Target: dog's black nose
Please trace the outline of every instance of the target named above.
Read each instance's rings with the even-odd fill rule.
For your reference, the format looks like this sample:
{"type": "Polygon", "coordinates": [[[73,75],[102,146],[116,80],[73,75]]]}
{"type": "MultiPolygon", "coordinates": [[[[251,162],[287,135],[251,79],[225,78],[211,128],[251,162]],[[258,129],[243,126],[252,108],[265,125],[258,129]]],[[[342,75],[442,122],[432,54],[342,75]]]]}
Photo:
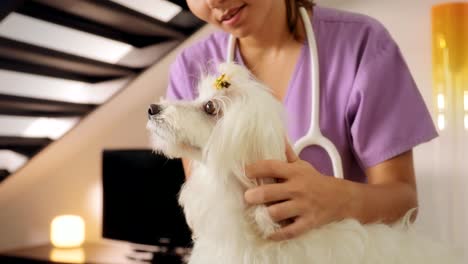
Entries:
{"type": "Polygon", "coordinates": [[[148,116],[149,120],[152,116],[158,115],[162,110],[162,107],[159,105],[155,104],[151,104],[148,110],[148,116]]]}

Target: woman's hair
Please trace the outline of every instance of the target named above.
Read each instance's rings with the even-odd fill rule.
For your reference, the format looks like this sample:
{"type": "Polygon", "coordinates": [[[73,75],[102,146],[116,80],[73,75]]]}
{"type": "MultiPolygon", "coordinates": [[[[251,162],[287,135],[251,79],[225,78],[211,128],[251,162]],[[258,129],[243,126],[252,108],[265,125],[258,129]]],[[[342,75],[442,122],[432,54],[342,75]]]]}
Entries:
{"type": "Polygon", "coordinates": [[[308,10],[312,10],[314,6],[315,5],[314,0],[285,0],[286,6],[287,18],[287,22],[289,30],[294,36],[297,40],[301,37],[298,35],[298,31],[297,29],[298,25],[298,21],[300,17],[299,12],[299,7],[303,7],[308,10]]]}

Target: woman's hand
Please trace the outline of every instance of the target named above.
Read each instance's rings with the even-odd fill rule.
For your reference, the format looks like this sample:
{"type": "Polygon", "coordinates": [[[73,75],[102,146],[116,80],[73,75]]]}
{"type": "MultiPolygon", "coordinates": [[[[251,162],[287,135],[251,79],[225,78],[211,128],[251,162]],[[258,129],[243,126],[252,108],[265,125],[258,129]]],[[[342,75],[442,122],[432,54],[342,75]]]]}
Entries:
{"type": "Polygon", "coordinates": [[[245,194],[245,199],[247,203],[253,205],[268,204],[268,211],[272,219],[276,222],[287,220],[292,220],[288,225],[284,226],[269,238],[273,240],[282,240],[294,238],[302,234],[311,229],[319,227],[325,224],[344,219],[347,215],[347,211],[352,200],[350,191],[345,181],[322,175],[312,166],[307,162],[300,159],[294,152],[287,142],[286,150],[287,162],[272,160],[260,161],[246,167],[246,176],[252,179],[269,178],[274,178],[279,179],[279,183],[263,185],[247,190],[245,194]]]}

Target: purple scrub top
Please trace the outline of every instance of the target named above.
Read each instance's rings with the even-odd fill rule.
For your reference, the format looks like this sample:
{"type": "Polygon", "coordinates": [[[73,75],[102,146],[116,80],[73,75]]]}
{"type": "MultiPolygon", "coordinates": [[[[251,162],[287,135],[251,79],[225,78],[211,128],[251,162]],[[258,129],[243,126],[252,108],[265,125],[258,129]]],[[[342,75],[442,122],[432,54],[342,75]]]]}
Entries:
{"type": "MultiPolygon", "coordinates": [[[[371,167],[409,150],[417,145],[435,138],[437,133],[429,112],[396,43],[381,23],[367,16],[321,7],[315,7],[312,21],[317,43],[320,69],[320,127],[323,134],[335,144],[342,158],[344,177],[349,180],[366,183],[365,169],[371,167]]],[[[191,100],[197,97],[196,85],[203,71],[215,73],[213,65],[226,61],[228,34],[223,32],[216,32],[180,53],[170,68],[170,81],[167,92],[167,98],[175,100],[191,100]]],[[[287,123],[290,142],[294,142],[305,134],[310,126],[311,96],[310,56],[306,40],[303,47],[283,102],[287,112],[287,123]]],[[[303,150],[299,157],[309,162],[323,174],[333,175],[331,162],[324,150],[312,146],[303,150]]],[[[237,49],[236,62],[244,64],[237,49]]]]}

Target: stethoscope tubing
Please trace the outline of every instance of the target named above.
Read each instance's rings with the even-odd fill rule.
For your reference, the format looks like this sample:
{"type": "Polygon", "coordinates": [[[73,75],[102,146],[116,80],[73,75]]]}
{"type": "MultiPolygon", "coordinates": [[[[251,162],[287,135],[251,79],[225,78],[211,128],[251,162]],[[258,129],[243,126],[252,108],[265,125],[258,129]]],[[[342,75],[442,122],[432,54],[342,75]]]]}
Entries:
{"type": "MultiPolygon", "coordinates": [[[[308,132],[302,137],[295,142],[293,149],[299,155],[306,147],[315,145],[324,149],[330,157],[332,164],[334,176],[336,178],[343,179],[343,173],[341,157],[335,145],[321,133],[319,122],[320,112],[320,90],[319,65],[317,48],[315,36],[311,22],[306,9],[300,6],[300,13],[305,29],[308,43],[311,65],[311,106],[310,126],[308,132]]],[[[230,35],[228,43],[227,58],[227,62],[233,62],[235,53],[236,38],[232,35],[230,35]]]]}

